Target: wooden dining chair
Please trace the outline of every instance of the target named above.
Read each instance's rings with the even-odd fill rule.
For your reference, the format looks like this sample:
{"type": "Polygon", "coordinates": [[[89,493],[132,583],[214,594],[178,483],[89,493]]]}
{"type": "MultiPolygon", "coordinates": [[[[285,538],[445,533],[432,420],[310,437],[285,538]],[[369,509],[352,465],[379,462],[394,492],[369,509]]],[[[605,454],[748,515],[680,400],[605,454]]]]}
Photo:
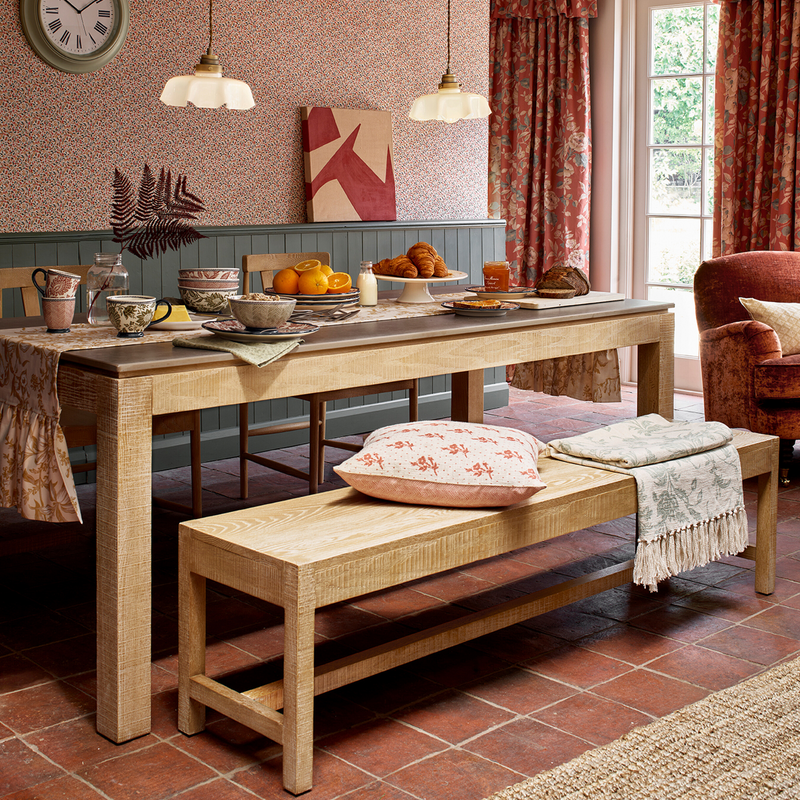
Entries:
{"type": "MultiPolygon", "coordinates": [[[[285,423],[264,423],[251,428],[249,422],[249,403],[239,405],[240,457],[240,497],[245,500],[248,496],[248,462],[253,462],[274,470],[308,481],[310,495],[317,492],[319,483],[324,482],[324,452],[326,446],[356,452],[361,449],[361,445],[326,438],[326,410],[328,402],[340,399],[346,399],[393,391],[409,391],[409,421],[418,420],[418,380],[410,379],[334,391],[310,393],[297,398],[309,402],[309,419],[285,423]],[[249,452],[249,439],[253,437],[302,430],[309,429],[309,468],[307,472],[259,454],[249,452]]],[[[251,292],[251,275],[257,272],[261,275],[262,289],[271,288],[273,275],[277,272],[306,260],[316,259],[325,265],[330,265],[330,255],[326,252],[311,253],[288,253],[244,255],[242,259],[243,293],[251,292]]]]}
{"type": "MultiPolygon", "coordinates": [[[[200,444],[201,438],[200,427],[201,413],[197,410],[154,416],[153,421],[153,435],[165,435],[170,433],[190,431],[191,477],[191,505],[182,504],[165,498],[153,497],[154,505],[196,517],[202,516],[202,497],[200,444]]],[[[96,418],[94,414],[69,406],[62,406],[60,424],[69,448],[95,446],[97,442],[96,418]]],[[[34,268],[0,268],[0,301],[3,289],[21,289],[24,317],[41,316],[39,293],[32,281],[31,276],[34,268]]],[[[86,284],[87,274],[92,265],[57,266],[61,270],[80,275],[82,285],[86,284]]],[[[86,472],[96,469],[96,462],[71,464],[73,473],[86,472]]],[[[2,302],[0,302],[0,319],[2,317],[2,302]]]]}

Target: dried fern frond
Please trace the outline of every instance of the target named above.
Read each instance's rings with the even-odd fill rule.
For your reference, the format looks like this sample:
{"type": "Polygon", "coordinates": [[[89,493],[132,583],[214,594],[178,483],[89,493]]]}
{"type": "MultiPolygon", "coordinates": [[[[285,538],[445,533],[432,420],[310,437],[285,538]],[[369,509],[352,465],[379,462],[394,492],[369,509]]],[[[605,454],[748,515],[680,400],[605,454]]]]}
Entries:
{"type": "Polygon", "coordinates": [[[171,171],[162,168],[157,182],[149,166],[145,163],[137,197],[135,201],[131,182],[125,175],[115,169],[111,220],[114,233],[114,241],[121,244],[121,252],[127,250],[142,259],[154,258],[169,249],[176,250],[201,238],[206,238],[194,229],[188,221],[196,219],[198,213],[206,210],[203,201],[187,189],[187,179],[185,175],[178,175],[173,187],[171,171]]]}

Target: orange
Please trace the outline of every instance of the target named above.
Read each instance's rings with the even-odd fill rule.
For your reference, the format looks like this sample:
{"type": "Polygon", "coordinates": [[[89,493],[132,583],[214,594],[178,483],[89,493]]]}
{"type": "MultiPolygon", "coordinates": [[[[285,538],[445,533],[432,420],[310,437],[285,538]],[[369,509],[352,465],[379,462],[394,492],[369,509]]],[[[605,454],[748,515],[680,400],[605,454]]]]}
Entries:
{"type": "Polygon", "coordinates": [[[352,281],[350,275],[346,273],[337,272],[328,276],[328,293],[334,294],[348,292],[352,286],[352,281]]]}
{"type": "Polygon", "coordinates": [[[323,264],[320,267],[324,275],[328,277],[333,274],[333,271],[331,267],[323,264]]]}
{"type": "Polygon", "coordinates": [[[307,260],[296,264],[293,268],[296,273],[300,274],[304,272],[309,271],[320,268],[322,266],[320,260],[307,260]]]}
{"type": "Polygon", "coordinates": [[[298,285],[300,294],[312,295],[317,294],[325,294],[328,289],[328,279],[319,268],[305,271],[300,274],[298,285]]]}
{"type": "Polygon", "coordinates": [[[299,275],[293,268],[287,268],[281,270],[273,276],[273,283],[272,288],[277,292],[281,294],[298,294],[299,275]]]}

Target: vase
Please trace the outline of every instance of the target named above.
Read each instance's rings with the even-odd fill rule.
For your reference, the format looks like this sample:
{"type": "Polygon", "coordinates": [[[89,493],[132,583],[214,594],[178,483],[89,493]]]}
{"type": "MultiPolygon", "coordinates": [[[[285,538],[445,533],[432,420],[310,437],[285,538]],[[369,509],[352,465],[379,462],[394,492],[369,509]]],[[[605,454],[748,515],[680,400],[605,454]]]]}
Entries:
{"type": "Polygon", "coordinates": [[[94,262],[87,275],[87,297],[88,319],[89,324],[93,326],[111,326],[106,305],[107,298],[114,295],[127,294],[129,290],[129,275],[122,263],[121,254],[107,253],[95,253],[94,262]]]}

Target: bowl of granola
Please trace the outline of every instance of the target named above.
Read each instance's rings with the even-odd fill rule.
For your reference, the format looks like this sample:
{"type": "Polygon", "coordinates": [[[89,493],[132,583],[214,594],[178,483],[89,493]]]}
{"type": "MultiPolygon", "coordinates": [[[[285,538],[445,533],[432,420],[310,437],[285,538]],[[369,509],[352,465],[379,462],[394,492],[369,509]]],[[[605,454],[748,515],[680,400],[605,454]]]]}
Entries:
{"type": "Polygon", "coordinates": [[[273,294],[255,293],[231,296],[227,299],[233,316],[248,329],[255,330],[274,329],[288,320],[295,308],[296,300],[283,298],[273,294]]]}

